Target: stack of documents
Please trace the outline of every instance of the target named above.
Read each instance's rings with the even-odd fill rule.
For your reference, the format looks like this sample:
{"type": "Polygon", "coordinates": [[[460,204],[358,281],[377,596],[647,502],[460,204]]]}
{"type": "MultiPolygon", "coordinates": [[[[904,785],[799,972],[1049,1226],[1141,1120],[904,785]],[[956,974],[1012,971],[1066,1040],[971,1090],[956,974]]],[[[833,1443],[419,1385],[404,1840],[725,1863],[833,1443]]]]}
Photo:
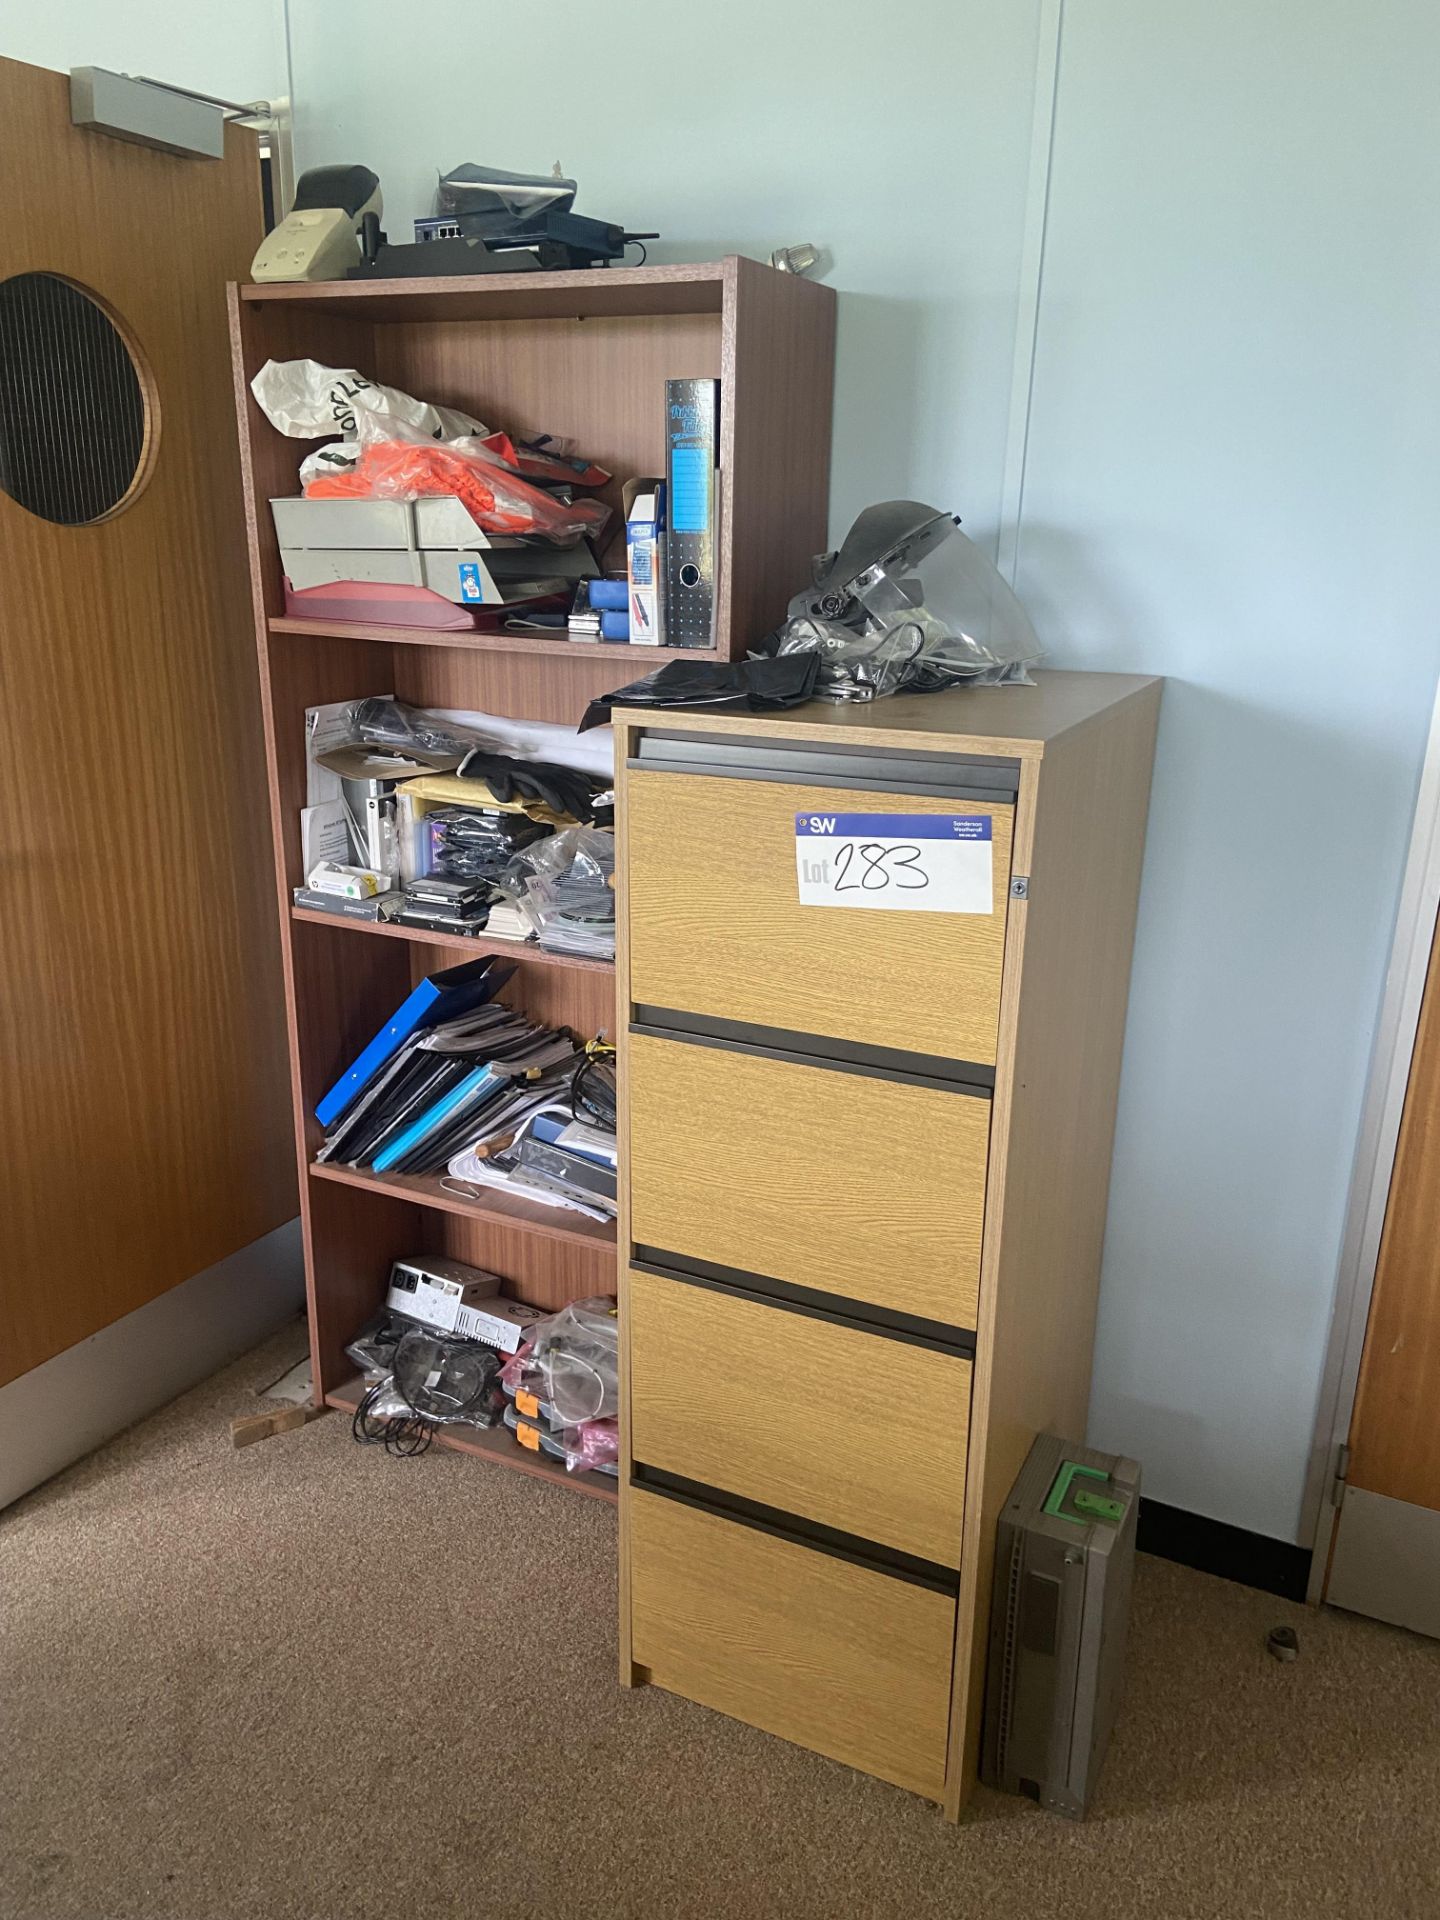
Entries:
{"type": "Polygon", "coordinates": [[[444,971],[421,982],[321,1102],[316,1115],[329,1130],[317,1158],[385,1173],[435,1174],[478,1139],[510,1138],[525,1120],[567,1089],[581,1054],[573,1037],[533,1023],[491,997],[515,969],[488,958],[444,971]]]}
{"type": "Polygon", "coordinates": [[[615,1218],[617,1211],[617,1145],[614,1133],[575,1119],[569,1098],[551,1096],[541,1101],[509,1134],[498,1128],[456,1155],[448,1165],[454,1179],[479,1187],[503,1188],[542,1205],[577,1211],[599,1222],[615,1218]]]}

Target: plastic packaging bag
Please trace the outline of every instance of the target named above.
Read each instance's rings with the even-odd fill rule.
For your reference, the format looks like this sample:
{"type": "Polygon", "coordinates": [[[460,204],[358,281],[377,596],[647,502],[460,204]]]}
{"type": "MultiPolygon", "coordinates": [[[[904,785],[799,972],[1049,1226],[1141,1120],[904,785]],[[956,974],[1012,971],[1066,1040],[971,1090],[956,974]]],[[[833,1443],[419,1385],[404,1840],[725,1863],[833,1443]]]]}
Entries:
{"type": "Polygon", "coordinates": [[[615,898],[611,883],[615,860],[614,832],[589,826],[574,826],[533,844],[517,855],[499,879],[500,890],[513,902],[522,920],[548,950],[613,958],[615,943],[615,898]]]}
{"type": "Polygon", "coordinates": [[[537,1396],[545,1389],[543,1377],[533,1357],[533,1342],[527,1341],[514,1353],[506,1356],[502,1363],[500,1377],[501,1385],[512,1397],[518,1392],[525,1391],[537,1396]]]}
{"type": "MultiPolygon", "coordinates": [[[[551,1370],[563,1372],[566,1363],[577,1366],[581,1357],[591,1358],[604,1337],[583,1324],[578,1333],[567,1324],[556,1329],[555,1346],[546,1356],[538,1356],[536,1344],[527,1344],[503,1362],[500,1377],[503,1389],[515,1400],[515,1416],[506,1415],[506,1425],[515,1425],[520,1418],[542,1422],[542,1447],[565,1461],[568,1472],[614,1471],[619,1453],[618,1422],[614,1412],[579,1421],[568,1421],[551,1399],[551,1370]]],[[[584,1322],[593,1312],[606,1327],[618,1327],[607,1299],[570,1308],[534,1329],[538,1340],[546,1328],[566,1320],[567,1313],[584,1322]]],[[[606,1399],[609,1390],[581,1377],[577,1370],[575,1385],[588,1400],[606,1399]]],[[[604,1339],[605,1355],[601,1362],[602,1373],[609,1367],[609,1341],[604,1339]]]]}
{"type": "Polygon", "coordinates": [[[486,808],[432,808],[421,822],[426,836],[427,872],[449,880],[495,883],[522,848],[547,835],[550,828],[523,815],[500,813],[486,808]]]}
{"type": "Polygon", "coordinates": [[[591,1471],[614,1466],[619,1456],[618,1422],[613,1419],[597,1419],[564,1430],[561,1436],[567,1470],[573,1472],[591,1471]]]}
{"type": "Polygon", "coordinates": [[[570,543],[586,535],[598,537],[609,519],[610,509],[594,497],[566,502],[515,474],[485,451],[482,441],[471,438],[440,443],[393,438],[368,441],[363,437],[355,467],[302,476],[307,498],[376,498],[409,500],[430,496],[457,496],[481,530],[494,535],[529,536],[557,543],[570,543]]]}
{"type": "Polygon", "coordinates": [[[581,736],[574,727],[503,717],[477,710],[445,709],[435,711],[435,717],[457,728],[463,727],[476,737],[474,742],[511,755],[518,759],[539,759],[570,766],[610,785],[614,777],[614,746],[613,731],[581,736]]]}
{"type": "Polygon", "coordinates": [[[492,1348],[475,1342],[451,1337],[413,1326],[402,1335],[394,1351],[393,1384],[413,1414],[435,1424],[466,1424],[482,1427],[492,1427],[500,1417],[502,1397],[499,1388],[500,1359],[492,1348]]]}
{"type": "Polygon", "coordinates": [[[347,474],[353,471],[361,451],[360,443],[355,440],[329,441],[308,454],[299,467],[299,477],[302,493],[308,493],[312,485],[319,480],[338,474],[347,474]]]}
{"type": "Polygon", "coordinates": [[[812,616],[801,616],[787,621],[780,630],[779,656],[814,653],[820,659],[815,694],[834,700],[861,701],[892,695],[907,685],[907,677],[917,668],[924,645],[924,635],[915,623],[903,623],[894,628],[879,627],[861,634],[838,622],[812,616]]]}
{"type": "Polygon", "coordinates": [[[349,442],[364,440],[367,425],[384,433],[408,426],[422,440],[452,440],[469,435],[486,436],[491,429],[462,411],[421,402],[399,390],[373,382],[354,368],[334,369],[312,360],[271,361],[262,367],[251,382],[251,392],[273,426],[291,438],[318,439],[334,436],[349,442]]]}
{"type": "Polygon", "coordinates": [[[352,721],[352,737],[356,744],[386,750],[426,764],[437,772],[452,771],[476,747],[493,747],[496,743],[493,737],[479,728],[451,721],[445,714],[408,705],[389,696],[372,696],[355,703],[352,721]]]}
{"type": "Polygon", "coordinates": [[[560,728],[536,724],[526,727],[479,712],[456,713],[413,707],[390,696],[371,696],[351,704],[346,745],[401,757],[439,776],[461,770],[473,791],[457,786],[449,798],[459,804],[486,805],[541,800],[553,790],[552,816],[564,819],[567,803],[588,811],[595,788],[610,780],[612,742],[603,742],[600,754],[560,728]],[[496,783],[506,791],[495,794],[496,783]]]}
{"type": "Polygon", "coordinates": [[[568,444],[541,436],[525,442],[493,430],[462,410],[434,405],[370,380],[355,368],[335,369],[313,360],[268,361],[251,382],[252,393],[274,427],[293,438],[331,440],[302,461],[299,478],[306,496],[410,499],[444,493],[460,496],[481,528],[493,534],[525,534],[558,542],[601,532],[610,512],[600,501],[567,502],[545,492],[545,487],[601,487],[611,477],[606,470],[569,454],[568,444]],[[443,447],[446,456],[438,462],[427,457],[443,447]]]}
{"type": "Polygon", "coordinates": [[[543,435],[518,442],[505,432],[494,432],[484,437],[481,443],[488,453],[508,468],[525,478],[541,485],[594,488],[602,486],[612,477],[609,471],[570,452],[572,443],[543,435]]]}
{"type": "Polygon", "coordinates": [[[607,724],[613,705],[640,705],[654,707],[745,707],[758,712],[776,711],[802,704],[814,695],[820,663],[813,654],[797,653],[789,658],[756,657],[730,662],[673,660],[640,679],[591,700],[578,724],[580,733],[607,724]]]}
{"type": "Polygon", "coordinates": [[[369,1380],[374,1380],[392,1373],[395,1349],[401,1336],[410,1323],[383,1313],[370,1322],[345,1349],[346,1354],[369,1380]]]}
{"type": "Polygon", "coordinates": [[[475,163],[464,163],[438,178],[436,212],[457,219],[467,237],[503,237],[545,212],[569,212],[578,190],[576,181],[559,175],[526,175],[475,163]]]}
{"type": "Polygon", "coordinates": [[[572,1303],[532,1329],[532,1359],[545,1381],[545,1396],[559,1425],[578,1427],[590,1421],[617,1417],[619,1406],[618,1322],[611,1299],[601,1298],[572,1303]]]}
{"type": "MultiPolygon", "coordinates": [[[[454,436],[454,443],[477,457],[488,458],[518,477],[551,491],[602,487],[612,478],[609,471],[572,453],[572,442],[545,435],[518,442],[502,430],[486,434],[454,436]]],[[[360,458],[363,443],[375,443],[377,439],[413,438],[416,444],[429,444],[431,435],[416,436],[387,421],[379,421],[378,432],[360,428],[362,438],[327,443],[306,457],[299,470],[302,489],[307,493],[320,481],[353,472],[360,458]]]]}

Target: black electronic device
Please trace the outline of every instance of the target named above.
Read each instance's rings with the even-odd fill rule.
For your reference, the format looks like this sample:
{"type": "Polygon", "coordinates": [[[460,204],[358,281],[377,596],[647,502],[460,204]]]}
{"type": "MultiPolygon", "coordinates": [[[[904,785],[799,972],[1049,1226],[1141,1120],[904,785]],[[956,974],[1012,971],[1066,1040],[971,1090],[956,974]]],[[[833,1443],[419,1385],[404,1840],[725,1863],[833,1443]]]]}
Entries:
{"type": "Polygon", "coordinates": [[[485,930],[488,916],[488,907],[463,912],[417,902],[402,906],[394,918],[398,924],[435,932],[462,935],[478,934],[485,930]]]}
{"type": "Polygon", "coordinates": [[[460,914],[488,905],[492,890],[486,882],[427,875],[419,877],[407,884],[405,891],[405,903],[439,907],[460,914]]]}
{"type": "Polygon", "coordinates": [[[588,269],[623,262],[627,246],[658,237],[657,233],[632,233],[617,225],[566,212],[545,211],[502,234],[466,231],[470,216],[460,215],[457,234],[409,243],[390,242],[374,218],[363,221],[360,235],[361,263],[349,269],[349,278],[395,278],[588,269]]]}
{"type": "MultiPolygon", "coordinates": [[[[484,234],[482,243],[495,254],[534,253],[539,267],[550,271],[597,267],[623,260],[627,246],[658,238],[658,232],[630,232],[620,226],[570,212],[553,210],[537,213],[509,234],[484,234]]],[[[463,214],[458,218],[462,240],[471,237],[466,227],[470,217],[463,214]]]]}

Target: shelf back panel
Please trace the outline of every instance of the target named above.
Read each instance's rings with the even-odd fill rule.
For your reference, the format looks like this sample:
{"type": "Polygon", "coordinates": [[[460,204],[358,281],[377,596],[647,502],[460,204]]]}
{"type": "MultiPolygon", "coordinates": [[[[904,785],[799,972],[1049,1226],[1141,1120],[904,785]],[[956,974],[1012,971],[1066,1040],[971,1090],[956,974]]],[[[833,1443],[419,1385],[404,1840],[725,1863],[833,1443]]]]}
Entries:
{"type": "Polygon", "coordinates": [[[416,706],[465,710],[576,727],[591,699],[624,686],[648,673],[656,663],[647,658],[655,649],[610,647],[602,652],[577,641],[576,653],[588,657],[556,662],[546,656],[511,653],[484,653],[443,645],[423,647],[399,645],[390,648],[392,689],[398,698],[416,706]]]}
{"type": "Polygon", "coordinates": [[[429,323],[378,328],[375,345],[381,380],[435,403],[462,408],[489,426],[523,437],[548,434],[573,440],[577,452],[608,470],[614,477],[600,495],[613,510],[601,547],[605,563],[624,566],[624,542],[619,493],[625,479],[664,473],[666,379],[718,377],[721,371],[721,320],[718,314],[679,314],[588,319],[429,323]]]}

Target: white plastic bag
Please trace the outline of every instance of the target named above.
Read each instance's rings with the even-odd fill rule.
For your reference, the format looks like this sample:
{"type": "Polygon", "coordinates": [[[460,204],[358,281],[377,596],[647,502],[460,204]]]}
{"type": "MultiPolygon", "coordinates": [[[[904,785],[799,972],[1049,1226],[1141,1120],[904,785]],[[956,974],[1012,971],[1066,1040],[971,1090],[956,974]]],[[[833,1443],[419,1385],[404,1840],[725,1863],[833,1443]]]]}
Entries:
{"type": "Polygon", "coordinates": [[[486,436],[490,429],[464,412],[422,402],[398,390],[371,381],[355,369],[334,369],[312,360],[268,361],[252,380],[251,391],[273,426],[290,437],[313,439],[337,437],[345,441],[389,438],[449,440],[472,435],[486,436]],[[404,435],[394,433],[396,427],[410,429],[404,435]]]}

